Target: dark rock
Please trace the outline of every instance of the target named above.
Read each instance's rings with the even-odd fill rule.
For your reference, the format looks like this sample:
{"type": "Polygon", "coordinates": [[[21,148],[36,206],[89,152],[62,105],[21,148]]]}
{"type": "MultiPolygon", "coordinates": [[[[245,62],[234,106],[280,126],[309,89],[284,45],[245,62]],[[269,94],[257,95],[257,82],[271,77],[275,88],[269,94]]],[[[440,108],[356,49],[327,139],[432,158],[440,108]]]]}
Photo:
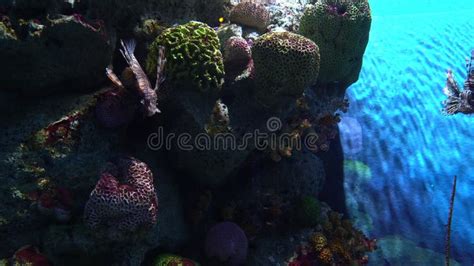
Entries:
{"type": "Polygon", "coordinates": [[[0,58],[8,64],[3,64],[0,70],[2,74],[0,79],[1,85],[1,90],[6,89],[20,91],[25,94],[32,95],[44,95],[56,91],[90,90],[105,80],[104,70],[110,61],[111,49],[105,33],[73,17],[65,17],[57,20],[53,20],[51,24],[45,25],[40,25],[30,21],[31,26],[35,26],[37,30],[33,32],[28,32],[28,36],[22,39],[18,36],[6,38],[5,34],[0,39],[0,58]]]}

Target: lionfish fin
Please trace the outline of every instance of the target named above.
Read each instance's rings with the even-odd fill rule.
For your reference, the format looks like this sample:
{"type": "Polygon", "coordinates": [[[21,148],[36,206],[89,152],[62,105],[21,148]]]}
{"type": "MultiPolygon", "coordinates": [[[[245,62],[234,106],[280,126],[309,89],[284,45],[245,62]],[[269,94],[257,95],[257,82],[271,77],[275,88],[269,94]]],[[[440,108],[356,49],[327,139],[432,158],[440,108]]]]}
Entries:
{"type": "Polygon", "coordinates": [[[122,48],[120,50],[121,53],[124,58],[127,62],[129,66],[132,66],[132,64],[134,60],[134,51],[136,47],[136,43],[135,40],[131,39],[124,42],[123,40],[120,41],[121,43],[122,48]]]}
{"type": "Polygon", "coordinates": [[[458,85],[454,78],[453,74],[451,70],[448,70],[447,73],[446,83],[446,87],[444,89],[444,93],[448,96],[459,96],[460,94],[460,90],[458,85]]]}
{"type": "Polygon", "coordinates": [[[163,74],[166,61],[165,54],[165,49],[163,46],[159,46],[159,55],[157,61],[157,66],[156,81],[154,90],[157,91],[158,91],[160,86],[164,80],[165,78],[163,74]]]}
{"type": "Polygon", "coordinates": [[[109,79],[116,87],[120,88],[124,88],[124,87],[122,83],[117,76],[110,67],[106,67],[106,74],[109,79]]]}

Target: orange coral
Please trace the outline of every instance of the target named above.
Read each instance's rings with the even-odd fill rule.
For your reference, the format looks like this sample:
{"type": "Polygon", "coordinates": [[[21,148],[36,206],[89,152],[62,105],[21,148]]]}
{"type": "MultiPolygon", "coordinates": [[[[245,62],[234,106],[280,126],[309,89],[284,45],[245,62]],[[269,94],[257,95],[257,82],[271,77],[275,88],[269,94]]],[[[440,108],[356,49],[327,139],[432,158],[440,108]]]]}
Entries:
{"type": "Polygon", "coordinates": [[[318,258],[324,263],[326,264],[330,264],[332,261],[333,256],[332,251],[328,248],[324,248],[319,254],[318,258]]]}

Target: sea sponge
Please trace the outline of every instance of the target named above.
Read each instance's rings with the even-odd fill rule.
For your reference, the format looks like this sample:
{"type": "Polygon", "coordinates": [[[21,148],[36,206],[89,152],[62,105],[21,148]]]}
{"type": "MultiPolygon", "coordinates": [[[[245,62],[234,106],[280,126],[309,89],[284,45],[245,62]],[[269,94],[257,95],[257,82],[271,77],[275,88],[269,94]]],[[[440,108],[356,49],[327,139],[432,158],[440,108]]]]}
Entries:
{"type": "Polygon", "coordinates": [[[346,88],[351,84],[357,81],[361,67],[363,55],[368,42],[369,34],[371,23],[371,14],[369,5],[367,0],[324,0],[318,2],[313,6],[309,6],[305,11],[301,19],[299,33],[314,41],[319,46],[321,57],[321,66],[318,80],[318,84],[328,84],[337,82],[346,88]]]}
{"type": "Polygon", "coordinates": [[[212,227],[207,234],[205,244],[206,255],[211,258],[214,257],[218,259],[221,263],[225,263],[225,265],[243,265],[246,260],[248,249],[248,241],[244,232],[237,224],[230,222],[222,222],[212,227]]]}
{"type": "Polygon", "coordinates": [[[263,5],[249,1],[250,2],[242,2],[236,5],[231,11],[229,18],[231,22],[258,29],[260,31],[264,32],[269,24],[270,20],[270,14],[263,5]]]}
{"type": "Polygon", "coordinates": [[[218,37],[214,29],[203,23],[192,21],[191,22],[164,30],[149,47],[149,52],[146,63],[146,68],[148,73],[153,76],[155,75],[159,50],[159,46],[164,46],[166,51],[166,56],[167,62],[165,68],[165,77],[175,86],[196,88],[202,92],[213,91],[218,91],[221,87],[223,83],[224,71],[223,61],[218,37]]]}
{"type": "Polygon", "coordinates": [[[313,226],[317,224],[320,220],[320,204],[317,199],[311,196],[303,196],[300,200],[297,210],[297,216],[299,221],[302,225],[309,226],[313,226]]]}
{"type": "Polygon", "coordinates": [[[257,97],[264,103],[271,105],[281,96],[286,96],[299,97],[307,87],[313,84],[317,79],[319,68],[319,59],[320,59],[318,46],[312,41],[300,35],[288,32],[271,32],[263,35],[256,40],[252,47],[252,54],[254,62],[255,72],[255,77],[258,90],[256,92],[257,97]]]}
{"type": "Polygon", "coordinates": [[[104,228],[108,231],[108,236],[113,240],[119,240],[123,237],[137,232],[141,229],[148,229],[156,224],[157,215],[158,201],[153,184],[153,174],[146,164],[132,157],[125,157],[118,159],[103,172],[100,179],[93,190],[85,207],[84,214],[85,221],[88,227],[94,230],[104,228]]]}

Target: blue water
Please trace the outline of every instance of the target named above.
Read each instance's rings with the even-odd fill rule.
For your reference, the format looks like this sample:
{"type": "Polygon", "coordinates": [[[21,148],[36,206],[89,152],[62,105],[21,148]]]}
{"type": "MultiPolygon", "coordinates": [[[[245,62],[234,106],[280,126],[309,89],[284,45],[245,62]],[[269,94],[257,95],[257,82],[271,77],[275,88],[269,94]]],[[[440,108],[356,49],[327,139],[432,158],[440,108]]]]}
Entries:
{"type": "Polygon", "coordinates": [[[378,238],[382,249],[374,255],[373,266],[382,261],[388,265],[441,265],[444,251],[445,226],[447,219],[453,175],[458,175],[458,182],[452,229],[452,257],[463,265],[474,265],[474,149],[474,116],[459,115],[448,117],[441,114],[446,69],[452,68],[459,83],[464,82],[465,74],[465,59],[474,47],[474,1],[408,0],[372,0],[373,24],[359,81],[348,89],[347,94],[351,104],[347,116],[351,126],[358,122],[362,135],[356,130],[346,130],[341,135],[345,152],[345,187],[348,207],[357,224],[369,235],[378,238]],[[410,243],[417,247],[417,254],[406,254],[402,252],[395,257],[384,244],[398,238],[400,245],[410,243]],[[353,147],[362,144],[362,149],[353,147]]]}

